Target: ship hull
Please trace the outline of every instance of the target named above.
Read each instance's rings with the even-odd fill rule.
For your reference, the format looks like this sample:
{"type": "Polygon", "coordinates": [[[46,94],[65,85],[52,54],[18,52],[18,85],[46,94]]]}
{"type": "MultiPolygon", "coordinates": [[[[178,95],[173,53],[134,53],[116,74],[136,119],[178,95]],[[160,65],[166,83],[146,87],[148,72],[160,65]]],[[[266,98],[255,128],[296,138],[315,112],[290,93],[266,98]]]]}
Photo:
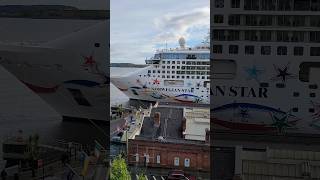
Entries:
{"type": "Polygon", "coordinates": [[[167,102],[182,103],[186,103],[193,104],[191,103],[204,104],[209,104],[209,97],[210,89],[208,83],[208,87],[204,87],[202,81],[198,81],[194,80],[185,81],[174,79],[169,80],[158,77],[153,77],[152,75],[148,75],[148,70],[152,67],[147,67],[131,73],[124,76],[112,77],[110,78],[112,83],[121,91],[125,94],[131,99],[135,99],[147,101],[167,102]]]}

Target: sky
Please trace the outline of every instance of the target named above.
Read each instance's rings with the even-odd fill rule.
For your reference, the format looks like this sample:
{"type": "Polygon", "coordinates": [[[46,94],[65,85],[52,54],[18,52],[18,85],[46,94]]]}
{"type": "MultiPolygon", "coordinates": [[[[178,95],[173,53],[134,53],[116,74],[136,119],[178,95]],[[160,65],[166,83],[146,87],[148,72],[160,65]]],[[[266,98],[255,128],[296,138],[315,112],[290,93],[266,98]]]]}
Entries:
{"type": "Polygon", "coordinates": [[[181,37],[185,37],[187,46],[193,46],[201,43],[209,33],[210,17],[210,0],[125,0],[111,0],[110,5],[110,49],[111,63],[127,63],[144,64],[145,59],[153,56],[155,51],[158,49],[178,47],[178,39],[181,37]]]}

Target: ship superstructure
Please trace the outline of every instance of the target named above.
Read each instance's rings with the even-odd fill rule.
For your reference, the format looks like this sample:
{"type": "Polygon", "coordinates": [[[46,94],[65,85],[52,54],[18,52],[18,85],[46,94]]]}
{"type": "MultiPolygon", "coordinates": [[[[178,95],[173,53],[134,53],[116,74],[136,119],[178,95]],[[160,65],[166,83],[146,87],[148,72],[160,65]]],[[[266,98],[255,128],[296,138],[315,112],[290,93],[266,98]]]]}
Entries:
{"type": "Polygon", "coordinates": [[[320,53],[320,1],[298,0],[215,0],[213,5],[211,22],[212,62],[212,84],[211,88],[212,102],[211,114],[216,124],[228,129],[261,132],[312,134],[320,132],[320,112],[319,87],[320,63],[319,59],[320,53]]]}
{"type": "Polygon", "coordinates": [[[179,40],[180,48],[170,49],[158,50],[153,57],[146,60],[147,67],[138,70],[123,76],[115,77],[111,77],[111,82],[129,97],[132,99],[136,99],[149,101],[168,102],[191,103],[209,104],[210,84],[210,47],[209,42],[203,42],[203,44],[192,48],[186,47],[184,38],[180,38],[179,40]]]}

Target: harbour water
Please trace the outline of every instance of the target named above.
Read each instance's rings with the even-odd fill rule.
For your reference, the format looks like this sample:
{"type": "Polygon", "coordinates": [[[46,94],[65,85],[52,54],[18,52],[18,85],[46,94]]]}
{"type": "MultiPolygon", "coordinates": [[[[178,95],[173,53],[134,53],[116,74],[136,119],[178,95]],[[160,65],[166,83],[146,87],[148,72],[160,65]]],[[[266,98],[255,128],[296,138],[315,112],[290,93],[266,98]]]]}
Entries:
{"type": "MultiPolygon", "coordinates": [[[[104,145],[106,145],[105,141],[107,137],[103,133],[90,123],[78,122],[74,122],[62,121],[60,117],[56,116],[52,113],[48,113],[45,108],[40,108],[41,104],[40,102],[38,108],[43,110],[43,112],[39,112],[40,116],[33,117],[30,113],[25,113],[22,115],[16,115],[14,111],[11,112],[14,114],[0,114],[0,141],[7,136],[16,135],[19,130],[23,130],[23,134],[26,135],[36,133],[40,135],[40,141],[46,143],[51,143],[59,139],[85,144],[93,144],[93,140],[96,139],[104,145]]],[[[120,91],[116,87],[111,84],[110,87],[110,104],[113,105],[121,103],[126,104],[129,99],[120,91]]],[[[111,68],[111,76],[121,74],[128,72],[133,69],[129,68],[111,68]]],[[[28,108],[27,102],[25,102],[23,106],[21,105],[15,111],[28,110],[23,108],[28,108]]],[[[107,125],[99,124],[100,128],[105,130],[107,134],[109,126],[107,125]]],[[[0,106],[6,106],[2,100],[3,103],[0,102],[0,106]]]]}

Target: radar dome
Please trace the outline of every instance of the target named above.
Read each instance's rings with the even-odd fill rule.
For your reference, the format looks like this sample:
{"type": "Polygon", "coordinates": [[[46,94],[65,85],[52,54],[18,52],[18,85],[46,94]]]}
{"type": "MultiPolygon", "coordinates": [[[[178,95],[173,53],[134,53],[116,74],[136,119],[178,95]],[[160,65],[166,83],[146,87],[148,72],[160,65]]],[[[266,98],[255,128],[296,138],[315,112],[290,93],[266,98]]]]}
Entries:
{"type": "Polygon", "coordinates": [[[182,36],[180,39],[179,37],[179,44],[181,48],[185,48],[186,41],[185,40],[182,36]]]}

